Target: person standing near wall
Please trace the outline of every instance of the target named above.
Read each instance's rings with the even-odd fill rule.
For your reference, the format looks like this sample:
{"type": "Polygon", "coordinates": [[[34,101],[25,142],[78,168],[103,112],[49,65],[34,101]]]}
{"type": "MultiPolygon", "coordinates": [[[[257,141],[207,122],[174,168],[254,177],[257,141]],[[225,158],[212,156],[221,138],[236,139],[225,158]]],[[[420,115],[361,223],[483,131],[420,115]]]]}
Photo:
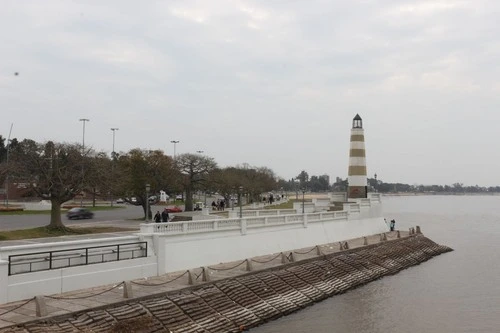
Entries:
{"type": "Polygon", "coordinates": [[[390,231],[394,231],[395,229],[395,221],[393,218],[390,222],[390,231]]]}

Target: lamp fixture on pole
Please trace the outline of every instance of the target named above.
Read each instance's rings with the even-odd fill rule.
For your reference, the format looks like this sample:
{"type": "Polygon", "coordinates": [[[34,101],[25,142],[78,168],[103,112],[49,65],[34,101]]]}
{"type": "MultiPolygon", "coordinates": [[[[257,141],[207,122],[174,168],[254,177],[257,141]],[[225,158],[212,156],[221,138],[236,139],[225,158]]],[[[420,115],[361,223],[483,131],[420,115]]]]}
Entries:
{"type": "Polygon", "coordinates": [[[176,144],[180,142],[181,141],[175,140],[171,140],[173,141],[169,141],[174,144],[174,153],[173,157],[175,161],[176,155],[176,144]]]}

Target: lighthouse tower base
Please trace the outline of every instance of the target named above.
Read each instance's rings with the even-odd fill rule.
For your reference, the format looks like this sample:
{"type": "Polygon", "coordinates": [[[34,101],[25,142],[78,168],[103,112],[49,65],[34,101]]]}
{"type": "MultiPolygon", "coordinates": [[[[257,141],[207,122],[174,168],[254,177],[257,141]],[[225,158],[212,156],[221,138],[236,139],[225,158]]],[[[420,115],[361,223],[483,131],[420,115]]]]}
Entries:
{"type": "Polygon", "coordinates": [[[367,186],[349,186],[348,189],[348,198],[367,198],[367,186]]]}

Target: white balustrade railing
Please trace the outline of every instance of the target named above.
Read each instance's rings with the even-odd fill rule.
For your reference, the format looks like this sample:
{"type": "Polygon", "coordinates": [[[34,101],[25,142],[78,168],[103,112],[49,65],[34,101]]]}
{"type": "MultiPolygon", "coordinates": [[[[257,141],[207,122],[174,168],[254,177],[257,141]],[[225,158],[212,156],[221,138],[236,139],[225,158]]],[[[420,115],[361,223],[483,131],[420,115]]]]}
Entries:
{"type": "MultiPolygon", "coordinates": [[[[321,219],[330,219],[335,218],[335,214],[337,213],[334,212],[325,212],[321,213],[321,219]]],[[[347,218],[347,215],[346,216],[347,218]]]]}
{"type": "Polygon", "coordinates": [[[241,226],[241,220],[243,219],[235,218],[233,219],[226,219],[218,220],[218,229],[222,230],[235,229],[239,229],[241,226]]]}
{"type": "Polygon", "coordinates": [[[348,216],[348,212],[344,211],[336,211],[338,212],[334,212],[334,217],[332,218],[337,219],[346,219],[348,216]]]}
{"type": "Polygon", "coordinates": [[[262,210],[258,212],[258,216],[272,216],[279,215],[279,212],[276,210],[262,210]]]}
{"type": "MultiPolygon", "coordinates": [[[[230,218],[223,218],[211,220],[205,220],[163,223],[149,223],[141,224],[140,234],[149,234],[158,233],[170,235],[193,233],[239,230],[242,234],[246,234],[247,229],[298,224],[303,224],[306,228],[308,223],[316,223],[337,220],[347,220],[352,213],[359,213],[364,206],[371,205],[370,199],[364,199],[357,203],[345,203],[346,210],[300,214],[296,214],[294,210],[269,210],[251,211],[247,210],[243,211],[243,218],[236,217],[230,215],[230,218]]],[[[380,194],[373,199],[380,199],[380,194]]]]}
{"type": "Polygon", "coordinates": [[[304,215],[300,214],[301,215],[291,215],[286,217],[287,222],[293,224],[293,223],[302,222],[304,221],[304,215]]]}
{"type": "Polygon", "coordinates": [[[288,222],[287,219],[288,216],[280,215],[282,216],[270,216],[266,218],[267,222],[266,224],[268,225],[285,224],[288,222]]]}
{"type": "Polygon", "coordinates": [[[247,219],[247,228],[257,227],[261,227],[266,225],[267,223],[267,218],[265,217],[259,217],[257,218],[247,219]]]}
{"type": "Polygon", "coordinates": [[[307,214],[307,216],[308,222],[317,221],[321,220],[321,213],[313,213],[311,214],[307,214]]]}
{"type": "Polygon", "coordinates": [[[161,233],[162,234],[171,235],[206,232],[213,232],[225,230],[240,230],[243,234],[246,233],[246,229],[288,225],[299,224],[307,222],[319,222],[327,220],[346,220],[348,216],[347,212],[332,212],[328,213],[299,214],[293,215],[282,215],[236,218],[212,220],[189,221],[161,223],[145,223],[141,224],[140,233],[145,234],[161,233]]]}

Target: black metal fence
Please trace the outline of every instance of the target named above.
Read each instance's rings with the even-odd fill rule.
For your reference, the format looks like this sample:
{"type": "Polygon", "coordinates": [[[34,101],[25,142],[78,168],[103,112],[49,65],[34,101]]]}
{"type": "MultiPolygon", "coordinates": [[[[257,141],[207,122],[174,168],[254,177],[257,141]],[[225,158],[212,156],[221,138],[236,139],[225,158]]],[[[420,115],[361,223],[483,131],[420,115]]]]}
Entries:
{"type": "Polygon", "coordinates": [[[10,255],[9,259],[8,274],[11,275],[41,271],[70,267],[101,263],[147,257],[147,242],[136,242],[132,243],[125,243],[121,244],[78,248],[64,250],[48,251],[15,255],[10,255]]]}

